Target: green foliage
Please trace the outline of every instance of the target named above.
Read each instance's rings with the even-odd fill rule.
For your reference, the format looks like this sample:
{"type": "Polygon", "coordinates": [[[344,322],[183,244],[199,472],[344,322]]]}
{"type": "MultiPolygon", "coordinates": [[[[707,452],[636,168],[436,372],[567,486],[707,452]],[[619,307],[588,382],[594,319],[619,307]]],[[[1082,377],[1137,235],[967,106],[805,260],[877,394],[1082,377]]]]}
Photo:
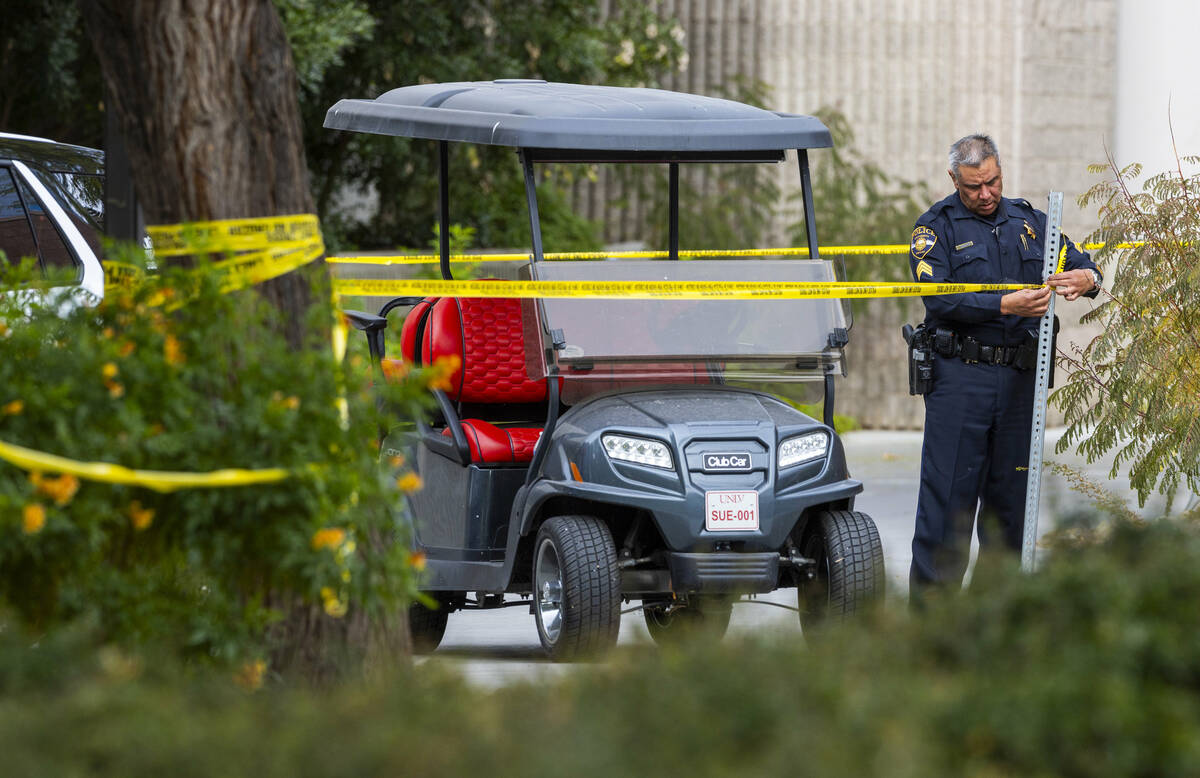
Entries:
{"type": "Polygon", "coordinates": [[[288,36],[299,82],[303,90],[312,91],[317,87],[327,69],[342,62],[342,53],[345,48],[358,41],[370,41],[375,21],[362,2],[341,0],[274,0],[288,36]]]}
{"type": "MultiPolygon", "coordinates": [[[[1060,452],[1074,445],[1091,462],[1115,450],[1110,477],[1115,478],[1128,465],[1130,485],[1137,490],[1141,505],[1155,489],[1172,497],[1181,485],[1200,492],[1200,363],[1195,356],[1200,347],[1200,183],[1200,174],[1184,175],[1181,168],[1148,178],[1139,194],[1131,191],[1128,185],[1141,174],[1140,166],[1132,165],[1118,171],[1112,166],[1093,166],[1092,172],[1110,171],[1113,175],[1079,198],[1081,205],[1098,205],[1101,225],[1089,239],[1106,243],[1095,256],[1111,285],[1100,304],[1081,318],[1101,325],[1100,334],[1086,345],[1058,358],[1073,369],[1067,383],[1051,397],[1063,410],[1068,429],[1057,447],[1060,452]]],[[[1200,158],[1186,158],[1183,162],[1193,166],[1200,158]]]]}
{"type": "MultiPolygon", "coordinates": [[[[487,3],[428,3],[423,0],[375,1],[366,4],[375,22],[374,35],[342,52],[343,62],[327,69],[318,88],[302,95],[301,107],[310,169],[314,177],[319,215],[335,244],[369,248],[425,245],[437,210],[437,157],[434,143],[320,129],[328,107],[345,97],[373,98],[390,89],[410,84],[522,77],[571,82],[654,85],[657,75],[675,65],[683,55],[681,30],[673,24],[657,19],[641,2],[619,0],[602,19],[599,0],[503,0],[487,3]],[[378,210],[363,221],[343,212],[337,202],[349,187],[378,199],[378,210]]],[[[452,144],[450,158],[451,219],[476,227],[479,246],[522,247],[530,245],[522,175],[511,148],[452,144]]],[[[600,247],[597,227],[573,213],[556,181],[546,176],[539,183],[539,208],[546,250],[594,249],[600,247]]]]}
{"type": "MultiPolygon", "coordinates": [[[[387,614],[404,603],[410,591],[405,515],[392,472],[380,471],[374,441],[381,422],[361,355],[335,362],[327,337],[333,313],[326,301],[289,326],[301,332],[302,347],[294,351],[273,321],[279,312],[251,292],[220,294],[214,273],[171,269],[132,290],[110,290],[101,306],[64,312],[54,298],[32,299],[27,267],[7,273],[3,286],[25,286],[25,292],[0,294],[0,440],[82,462],[105,462],[140,470],[205,472],[227,468],[286,468],[292,476],[279,484],[157,492],[147,488],[82,480],[47,469],[32,473],[0,460],[0,604],[31,629],[49,631],[83,617],[93,618],[103,639],[127,646],[153,645],[179,656],[223,663],[240,662],[280,647],[267,640],[267,627],[304,602],[330,615],[387,614]]],[[[422,393],[424,376],[417,374],[391,389],[393,401],[408,409],[422,393]]],[[[136,248],[114,251],[124,261],[137,261],[136,248]]]]}
{"type": "MultiPolygon", "coordinates": [[[[906,243],[916,220],[932,201],[925,185],[896,178],[854,146],[854,133],[846,116],[836,109],[825,107],[814,112],[830,129],[834,144],[832,149],[815,151],[809,156],[813,167],[813,190],[819,239],[822,245],[866,245],[906,243]]],[[[891,280],[912,280],[905,257],[861,255],[844,258],[848,280],[886,281],[891,280]]],[[[802,221],[792,226],[792,239],[796,245],[805,245],[804,225],[802,221]]]]}
{"type": "Polygon", "coordinates": [[[671,651],[644,645],[626,647],[614,660],[544,681],[487,691],[471,687],[433,662],[399,674],[317,692],[278,685],[251,696],[237,694],[227,680],[203,678],[182,684],[154,664],[110,652],[83,657],[60,635],[34,651],[17,629],[0,628],[0,746],[8,769],[17,774],[172,775],[513,775],[530,776],[693,775],[807,775],[904,776],[1099,775],[1189,776],[1200,770],[1200,644],[1194,638],[1200,623],[1200,537],[1190,524],[1113,524],[1100,545],[1060,550],[1037,576],[1018,575],[1014,564],[981,559],[971,591],[935,601],[912,619],[900,609],[875,613],[867,622],[800,641],[730,638],[719,644],[704,639],[671,651]]]}
{"type": "Polygon", "coordinates": [[[103,98],[98,64],[73,0],[10,0],[4,4],[3,23],[0,27],[0,127],[5,131],[53,138],[57,140],[91,146],[100,146],[103,130],[101,107],[103,98]]]}

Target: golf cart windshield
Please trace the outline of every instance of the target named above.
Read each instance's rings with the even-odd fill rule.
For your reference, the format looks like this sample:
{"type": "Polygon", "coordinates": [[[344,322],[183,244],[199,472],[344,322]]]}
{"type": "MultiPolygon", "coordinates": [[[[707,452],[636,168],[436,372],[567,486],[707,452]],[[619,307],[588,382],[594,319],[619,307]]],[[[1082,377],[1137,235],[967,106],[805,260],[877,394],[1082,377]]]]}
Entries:
{"type": "MultiPolygon", "coordinates": [[[[549,351],[565,379],[672,381],[701,369],[713,381],[764,379],[776,381],[821,380],[829,372],[841,373],[841,351],[837,339],[847,326],[839,300],[822,299],[622,300],[572,298],[542,300],[543,338],[556,346],[549,351]]],[[[834,270],[829,262],[785,259],[719,260],[664,261],[660,260],[552,261],[533,263],[532,272],[538,280],[573,281],[834,281],[834,270]]]]}

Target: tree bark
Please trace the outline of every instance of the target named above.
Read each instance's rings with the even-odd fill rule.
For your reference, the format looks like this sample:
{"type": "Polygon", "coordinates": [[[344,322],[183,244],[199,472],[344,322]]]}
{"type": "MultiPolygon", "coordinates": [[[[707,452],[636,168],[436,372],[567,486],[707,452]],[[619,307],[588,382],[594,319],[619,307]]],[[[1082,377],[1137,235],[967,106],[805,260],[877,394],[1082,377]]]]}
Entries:
{"type": "MultiPolygon", "coordinates": [[[[314,212],[302,138],[295,68],[285,30],[272,0],[77,0],[98,58],[113,111],[126,144],[135,186],[148,225],[314,212]]],[[[314,677],[326,676],[343,658],[407,649],[407,620],[396,624],[372,623],[360,609],[336,621],[290,592],[270,592],[267,599],[285,612],[284,620],[272,628],[278,670],[292,669],[314,677]]],[[[280,326],[297,347],[302,328],[296,327],[314,297],[308,280],[323,271],[292,272],[255,288],[281,310],[280,326]]]]}
{"type": "MultiPolygon", "coordinates": [[[[294,62],[282,22],[271,0],[78,0],[81,13],[99,60],[108,95],[126,142],[135,185],[148,225],[306,213],[314,212],[302,139],[294,62]]],[[[304,273],[291,273],[259,286],[259,291],[280,308],[286,319],[301,315],[313,297],[304,273]]]]}

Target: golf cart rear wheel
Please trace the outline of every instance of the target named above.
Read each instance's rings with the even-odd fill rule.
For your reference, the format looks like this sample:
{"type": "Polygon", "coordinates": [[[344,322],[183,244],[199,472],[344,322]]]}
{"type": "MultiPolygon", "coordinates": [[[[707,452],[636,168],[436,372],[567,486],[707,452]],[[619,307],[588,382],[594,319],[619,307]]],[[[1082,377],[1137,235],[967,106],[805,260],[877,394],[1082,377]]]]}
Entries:
{"type": "Polygon", "coordinates": [[[647,629],[654,642],[660,645],[676,644],[693,636],[719,640],[726,634],[731,617],[732,603],[728,598],[711,596],[705,598],[695,597],[685,606],[672,608],[665,605],[644,605],[643,612],[647,629]]]}
{"type": "Polygon", "coordinates": [[[616,643],[620,622],[620,580],[614,543],[608,527],[597,519],[585,516],[558,516],[545,521],[536,536],[533,571],[534,611],[539,638],[544,649],[552,659],[560,661],[599,654],[609,649],[616,643]]]}
{"type": "Polygon", "coordinates": [[[813,516],[806,529],[801,549],[803,556],[816,560],[815,576],[809,580],[801,580],[797,590],[801,624],[804,629],[844,620],[882,597],[885,587],[883,550],[877,529],[872,519],[866,513],[847,511],[825,511],[813,516]]]}
{"type": "Polygon", "coordinates": [[[447,625],[449,610],[446,604],[439,602],[437,609],[431,609],[419,602],[414,602],[408,608],[408,618],[413,652],[417,654],[432,653],[438,646],[443,638],[447,625]]]}

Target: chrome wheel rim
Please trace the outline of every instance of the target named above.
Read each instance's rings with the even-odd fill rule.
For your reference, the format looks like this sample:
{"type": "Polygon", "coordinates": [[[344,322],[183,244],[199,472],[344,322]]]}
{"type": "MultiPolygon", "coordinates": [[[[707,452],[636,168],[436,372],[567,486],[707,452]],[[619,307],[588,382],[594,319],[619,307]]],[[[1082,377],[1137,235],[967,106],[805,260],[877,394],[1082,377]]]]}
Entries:
{"type": "Polygon", "coordinates": [[[552,541],[548,538],[543,540],[538,550],[535,566],[535,578],[534,582],[540,625],[545,636],[550,643],[556,643],[561,632],[562,622],[562,594],[563,588],[561,568],[557,552],[552,541]]]}

